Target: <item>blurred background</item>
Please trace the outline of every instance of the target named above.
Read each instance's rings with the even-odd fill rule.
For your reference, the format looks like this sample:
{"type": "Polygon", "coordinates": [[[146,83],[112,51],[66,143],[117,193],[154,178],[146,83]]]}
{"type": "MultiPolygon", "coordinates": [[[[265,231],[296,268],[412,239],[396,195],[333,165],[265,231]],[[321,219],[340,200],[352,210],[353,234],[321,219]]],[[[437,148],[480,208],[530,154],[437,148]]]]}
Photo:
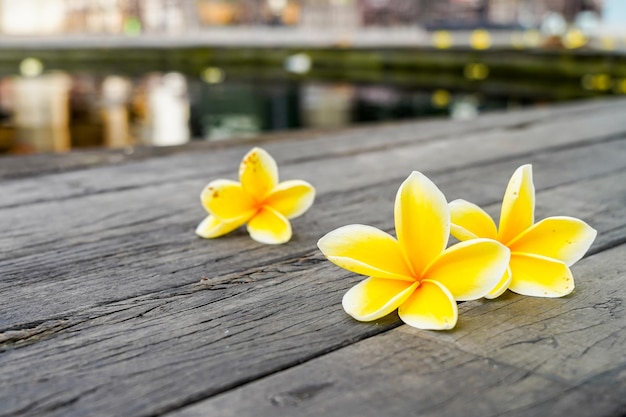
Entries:
{"type": "Polygon", "coordinates": [[[367,122],[426,117],[472,118],[485,111],[541,105],[589,97],[626,94],[626,0],[0,0],[0,154],[59,152],[88,147],[162,146],[183,144],[191,140],[236,140],[265,132],[305,128],[334,128],[367,122]]]}

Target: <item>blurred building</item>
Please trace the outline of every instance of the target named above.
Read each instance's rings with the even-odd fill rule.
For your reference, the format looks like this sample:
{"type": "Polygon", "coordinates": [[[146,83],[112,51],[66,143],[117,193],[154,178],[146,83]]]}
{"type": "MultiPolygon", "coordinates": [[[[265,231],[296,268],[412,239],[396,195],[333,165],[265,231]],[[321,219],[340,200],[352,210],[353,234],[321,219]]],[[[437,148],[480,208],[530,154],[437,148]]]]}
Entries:
{"type": "Polygon", "coordinates": [[[255,0],[0,0],[0,33],[8,35],[36,35],[81,33],[96,34],[190,33],[207,28],[223,26],[275,26],[326,27],[340,30],[368,26],[422,26],[428,29],[466,29],[480,26],[489,28],[538,27],[549,13],[558,13],[566,22],[574,22],[584,11],[602,15],[604,3],[609,14],[605,18],[612,24],[626,24],[626,18],[620,10],[624,9],[623,0],[255,0]]]}
{"type": "Polygon", "coordinates": [[[35,0],[24,0],[20,1],[2,0],[0,4],[0,23],[2,33],[10,35],[29,35],[59,33],[66,31],[65,0],[51,0],[47,1],[35,0]]]}
{"type": "Polygon", "coordinates": [[[136,34],[144,32],[157,32],[164,33],[189,31],[197,27],[198,19],[196,0],[18,0],[0,0],[0,32],[10,35],[35,35],[84,33],[93,34],[136,34]]]}

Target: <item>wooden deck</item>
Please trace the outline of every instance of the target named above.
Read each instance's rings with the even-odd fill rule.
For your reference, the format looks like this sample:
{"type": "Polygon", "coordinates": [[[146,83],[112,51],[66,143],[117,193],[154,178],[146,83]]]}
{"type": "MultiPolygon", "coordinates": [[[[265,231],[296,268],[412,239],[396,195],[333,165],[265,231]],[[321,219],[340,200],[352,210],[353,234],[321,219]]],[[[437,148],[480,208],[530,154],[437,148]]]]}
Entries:
{"type": "Polygon", "coordinates": [[[295,222],[292,242],[279,247],[257,244],[242,231],[208,242],[192,233],[205,214],[197,196],[211,178],[235,178],[237,165],[252,143],[204,144],[159,152],[95,152],[63,156],[0,159],[0,301],[0,416],[404,416],[614,416],[626,414],[626,100],[608,100],[487,115],[470,122],[432,121],[372,126],[341,131],[266,138],[258,142],[278,160],[282,179],[301,178],[315,184],[319,195],[313,208],[295,222]],[[360,222],[388,230],[393,228],[393,198],[399,185],[413,169],[426,173],[450,199],[467,198],[496,214],[509,176],[523,163],[533,163],[537,190],[537,218],[565,214],[586,220],[600,232],[588,255],[572,268],[577,287],[569,297],[544,299],[507,294],[499,299],[461,303],[458,327],[448,332],[421,331],[402,325],[395,314],[374,323],[357,323],[341,310],[343,292],[363,278],[331,265],[316,248],[316,239],[336,227],[360,222]]]}

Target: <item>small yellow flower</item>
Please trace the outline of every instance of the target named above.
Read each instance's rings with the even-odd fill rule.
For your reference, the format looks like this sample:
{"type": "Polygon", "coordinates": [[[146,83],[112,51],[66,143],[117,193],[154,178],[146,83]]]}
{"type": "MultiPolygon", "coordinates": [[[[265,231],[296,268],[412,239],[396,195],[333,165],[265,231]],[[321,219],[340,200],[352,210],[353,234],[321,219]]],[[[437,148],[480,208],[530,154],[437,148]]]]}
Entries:
{"type": "Polygon", "coordinates": [[[342,304],[346,312],[357,320],[370,321],[380,318],[398,309],[399,316],[406,323],[417,328],[441,330],[454,328],[458,315],[456,300],[472,300],[483,297],[499,280],[509,263],[509,250],[495,240],[481,239],[460,243],[446,249],[450,227],[449,209],[444,195],[427,177],[418,172],[413,172],[400,187],[396,196],[394,214],[397,239],[374,227],[356,224],[342,227],[327,234],[319,240],[318,247],[331,262],[352,272],[371,276],[349,290],[343,298],[342,304]]]}
{"type": "Polygon", "coordinates": [[[518,168],[511,178],[504,195],[498,230],[490,216],[477,206],[464,200],[456,200],[449,203],[452,223],[451,234],[462,241],[478,238],[496,239],[510,249],[511,255],[509,267],[499,282],[485,298],[496,298],[508,289],[522,295],[546,297],[559,297],[569,294],[574,288],[574,281],[569,267],[582,258],[596,237],[597,232],[583,221],[570,217],[550,217],[534,224],[535,192],[532,176],[532,165],[525,165],[518,168]]]}
{"type": "Polygon", "coordinates": [[[213,181],[207,185],[201,194],[201,202],[210,215],[196,227],[196,233],[203,238],[214,238],[230,232],[247,223],[247,229],[252,239],[265,244],[280,244],[289,241],[292,235],[291,225],[288,219],[298,217],[308,210],[312,204],[315,196],[315,189],[309,183],[299,180],[290,180],[279,183],[278,168],[274,159],[264,150],[258,147],[251,150],[242,160],[239,170],[239,182],[223,179],[213,181]]]}

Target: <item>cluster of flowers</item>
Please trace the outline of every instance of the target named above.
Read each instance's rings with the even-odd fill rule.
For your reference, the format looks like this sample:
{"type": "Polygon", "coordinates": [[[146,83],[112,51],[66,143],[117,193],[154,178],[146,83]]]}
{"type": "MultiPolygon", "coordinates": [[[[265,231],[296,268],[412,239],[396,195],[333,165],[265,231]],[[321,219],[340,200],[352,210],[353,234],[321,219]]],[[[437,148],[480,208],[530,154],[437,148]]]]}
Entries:
{"type": "MultiPolygon", "coordinates": [[[[535,192],[530,164],[517,169],[510,180],[503,199],[498,228],[489,215],[479,207],[465,200],[456,200],[448,203],[443,193],[424,175],[415,170],[401,185],[396,196],[394,210],[396,238],[374,227],[357,224],[340,227],[319,239],[318,246],[329,261],[347,270],[370,277],[348,290],[341,303],[348,314],[360,321],[376,320],[396,310],[404,323],[422,329],[444,330],[454,328],[458,318],[457,302],[483,298],[497,298],[508,289],[518,294],[543,297],[559,297],[569,294],[574,288],[574,281],[569,267],[583,257],[598,233],[583,221],[570,217],[550,217],[534,223],[535,192]],[[450,234],[461,242],[447,247],[450,234]]],[[[220,179],[209,183],[201,195],[201,200],[209,215],[195,230],[204,239],[221,236],[247,223],[248,232],[254,240],[269,244],[285,243],[291,238],[292,232],[289,220],[303,214],[313,203],[316,191],[308,182],[297,180],[279,182],[276,162],[265,150],[255,147],[244,157],[239,170],[240,182],[220,179]]]]}

